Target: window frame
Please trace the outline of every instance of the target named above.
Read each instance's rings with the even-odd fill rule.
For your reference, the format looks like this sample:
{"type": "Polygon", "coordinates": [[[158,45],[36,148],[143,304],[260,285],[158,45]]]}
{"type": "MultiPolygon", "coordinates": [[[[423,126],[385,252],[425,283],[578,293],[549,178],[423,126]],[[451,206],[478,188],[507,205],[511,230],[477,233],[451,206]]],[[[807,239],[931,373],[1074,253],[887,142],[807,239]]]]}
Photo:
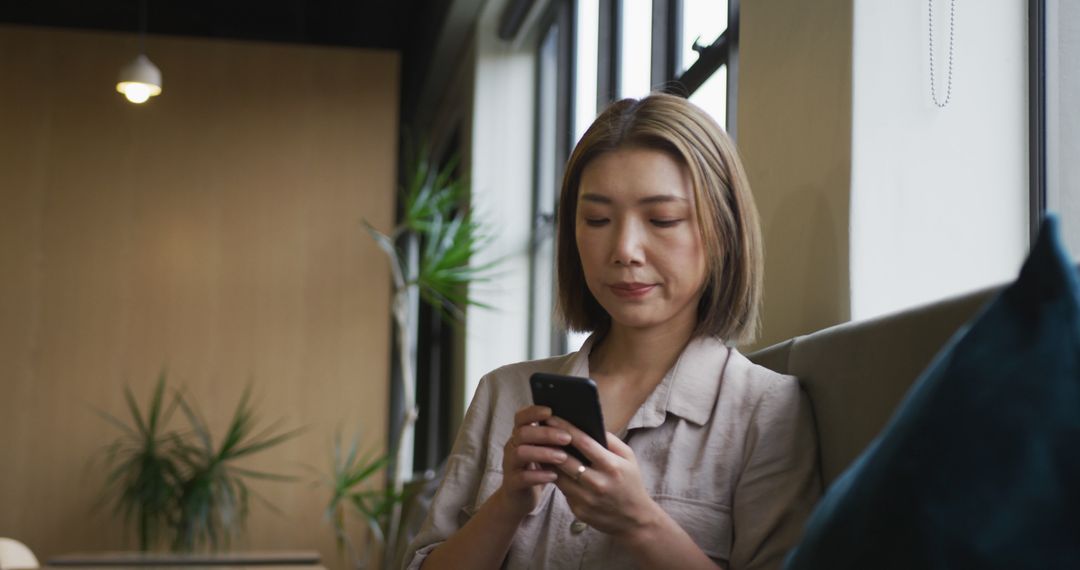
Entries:
{"type": "MultiPolygon", "coordinates": [[[[556,302],[557,292],[555,273],[551,272],[552,279],[547,283],[541,283],[538,261],[538,252],[546,240],[555,240],[556,216],[559,194],[559,187],[568,157],[574,143],[574,116],[573,97],[575,86],[574,64],[576,56],[576,3],[565,0],[552,3],[541,21],[535,54],[534,156],[532,211],[533,226],[531,231],[529,263],[530,285],[528,313],[528,354],[530,359],[541,358],[551,355],[542,353],[537,349],[541,344],[533,325],[541,310],[551,314],[552,307],[538,307],[539,287],[548,288],[552,306],[556,302]],[[540,188],[544,178],[540,156],[540,147],[545,142],[542,135],[543,123],[548,117],[543,116],[540,101],[544,91],[543,55],[544,42],[553,27],[558,27],[555,84],[555,131],[553,154],[553,200],[548,204],[541,203],[544,193],[540,188]]],[[[551,354],[565,353],[567,341],[553,321],[546,344],[551,354]]]]}
{"type": "Polygon", "coordinates": [[[1029,165],[1029,217],[1030,243],[1034,243],[1038,235],[1042,220],[1047,211],[1047,116],[1046,43],[1047,39],[1046,22],[1046,0],[1028,0],[1029,22],[1029,165]]]}
{"type": "Polygon", "coordinates": [[[654,85],[662,86],[663,91],[689,98],[715,73],[724,66],[727,74],[727,100],[725,114],[725,129],[732,138],[736,138],[739,25],[739,0],[728,0],[728,26],[720,36],[707,46],[700,46],[698,59],[688,68],[679,75],[682,42],[686,39],[681,37],[683,9],[683,0],[654,0],[654,85]],[[657,64],[655,50],[659,31],[660,40],[665,42],[665,48],[671,51],[667,61],[657,64]],[[660,4],[667,4],[661,10],[656,7],[660,4]],[[664,21],[658,21],[658,16],[663,17],[664,21]]]}

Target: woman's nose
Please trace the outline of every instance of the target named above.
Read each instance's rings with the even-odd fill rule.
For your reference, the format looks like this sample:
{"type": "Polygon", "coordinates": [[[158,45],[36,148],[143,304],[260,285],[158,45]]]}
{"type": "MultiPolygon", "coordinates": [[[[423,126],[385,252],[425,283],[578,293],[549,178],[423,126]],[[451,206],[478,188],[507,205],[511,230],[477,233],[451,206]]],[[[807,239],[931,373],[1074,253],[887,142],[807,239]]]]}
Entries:
{"type": "Polygon", "coordinates": [[[643,240],[642,229],[635,222],[626,222],[617,225],[612,255],[612,262],[617,265],[640,265],[644,263],[643,240]]]}

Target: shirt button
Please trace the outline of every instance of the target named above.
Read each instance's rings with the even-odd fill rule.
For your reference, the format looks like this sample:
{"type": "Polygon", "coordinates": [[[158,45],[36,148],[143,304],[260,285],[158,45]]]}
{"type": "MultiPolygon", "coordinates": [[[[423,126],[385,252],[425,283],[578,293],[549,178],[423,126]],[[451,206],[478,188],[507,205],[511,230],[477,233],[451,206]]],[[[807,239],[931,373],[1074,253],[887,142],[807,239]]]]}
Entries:
{"type": "Polygon", "coordinates": [[[587,528],[587,524],[578,520],[574,520],[570,526],[571,533],[575,534],[579,534],[583,532],[587,528]]]}

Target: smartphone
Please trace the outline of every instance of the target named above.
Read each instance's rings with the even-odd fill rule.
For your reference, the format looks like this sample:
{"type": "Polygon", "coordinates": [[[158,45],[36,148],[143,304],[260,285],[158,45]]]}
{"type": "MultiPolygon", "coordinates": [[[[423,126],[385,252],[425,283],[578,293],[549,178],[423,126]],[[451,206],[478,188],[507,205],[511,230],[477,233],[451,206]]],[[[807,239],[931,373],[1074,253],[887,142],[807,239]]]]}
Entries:
{"type": "MultiPolygon", "coordinates": [[[[554,415],[569,422],[584,432],[606,449],[606,434],[596,385],[592,379],[544,373],[534,373],[530,378],[530,386],[534,404],[551,408],[554,415]]],[[[579,450],[570,444],[562,448],[587,466],[592,464],[579,450]]]]}

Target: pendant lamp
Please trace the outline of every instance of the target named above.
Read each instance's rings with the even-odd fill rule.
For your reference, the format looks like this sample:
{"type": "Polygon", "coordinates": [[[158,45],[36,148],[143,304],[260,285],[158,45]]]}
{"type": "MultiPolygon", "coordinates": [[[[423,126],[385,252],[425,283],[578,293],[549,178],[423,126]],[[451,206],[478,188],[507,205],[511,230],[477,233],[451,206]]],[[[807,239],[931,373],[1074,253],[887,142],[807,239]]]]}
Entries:
{"type": "Polygon", "coordinates": [[[141,0],[140,5],[139,55],[131,62],[121,69],[116,89],[120,93],[126,97],[128,101],[138,104],[144,103],[151,97],[159,95],[162,91],[162,75],[160,69],[145,55],[146,11],[146,0],[141,0]]]}
{"type": "Polygon", "coordinates": [[[126,97],[128,101],[138,104],[144,103],[151,97],[159,95],[162,91],[162,79],[160,69],[144,54],[139,54],[134,60],[121,69],[116,89],[120,93],[126,97]]]}

